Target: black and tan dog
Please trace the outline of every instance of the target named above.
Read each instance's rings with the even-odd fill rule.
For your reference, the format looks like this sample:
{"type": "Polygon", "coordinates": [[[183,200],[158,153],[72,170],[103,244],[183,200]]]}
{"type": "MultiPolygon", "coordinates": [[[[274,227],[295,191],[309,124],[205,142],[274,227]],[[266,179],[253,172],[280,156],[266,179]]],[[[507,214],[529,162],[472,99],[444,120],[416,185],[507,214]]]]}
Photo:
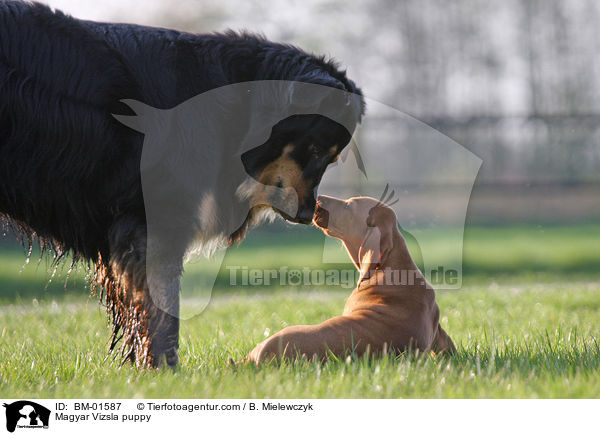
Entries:
{"type": "MultiPolygon", "coordinates": [[[[166,313],[151,302],[146,277],[147,225],[140,171],[143,135],[118,122],[112,115],[132,115],[120,100],[131,99],[159,109],[168,109],[202,93],[236,83],[264,80],[305,82],[360,95],[360,91],[334,63],[289,45],[273,43],[255,35],[234,33],[197,35],[173,30],[126,24],[101,23],[79,20],[37,3],[0,0],[0,217],[21,232],[27,244],[38,238],[44,248],[54,250],[57,260],[70,253],[76,259],[95,263],[94,285],[102,288],[113,323],[112,349],[120,341],[124,357],[142,366],[156,366],[166,359],[169,366],[177,363],[178,335],[179,283],[184,255],[191,240],[200,238],[204,241],[220,238],[230,243],[243,238],[249,226],[266,210],[251,209],[240,227],[225,235],[217,223],[231,211],[217,208],[214,201],[190,205],[214,224],[198,225],[187,216],[172,215],[173,224],[179,228],[178,239],[166,236],[156,243],[164,247],[169,262],[163,266],[173,284],[164,295],[173,311],[166,313]]],[[[262,184],[294,189],[298,199],[297,213],[291,215],[275,209],[289,221],[307,224],[311,221],[315,206],[315,190],[326,168],[350,141],[352,131],[363,113],[362,98],[342,108],[351,122],[345,126],[313,113],[288,117],[273,126],[267,142],[238,156],[207,141],[196,143],[211,152],[210,169],[225,168],[233,158],[242,159],[246,173],[262,184]]],[[[253,202],[253,191],[238,195],[241,185],[225,189],[217,182],[214,186],[203,186],[207,198],[228,198],[229,203],[253,202]]]]}
{"type": "Polygon", "coordinates": [[[441,352],[454,352],[455,346],[451,339],[439,324],[440,311],[435,299],[435,292],[413,261],[398,227],[396,216],[392,209],[372,198],[360,197],[344,200],[320,195],[314,221],[327,235],[341,240],[360,273],[360,282],[346,302],[342,315],[329,319],[318,325],[302,325],[287,327],[256,346],[246,360],[257,363],[269,360],[299,356],[325,358],[330,352],[340,357],[351,350],[362,356],[368,349],[375,355],[387,349],[393,351],[415,350],[441,352]]]}

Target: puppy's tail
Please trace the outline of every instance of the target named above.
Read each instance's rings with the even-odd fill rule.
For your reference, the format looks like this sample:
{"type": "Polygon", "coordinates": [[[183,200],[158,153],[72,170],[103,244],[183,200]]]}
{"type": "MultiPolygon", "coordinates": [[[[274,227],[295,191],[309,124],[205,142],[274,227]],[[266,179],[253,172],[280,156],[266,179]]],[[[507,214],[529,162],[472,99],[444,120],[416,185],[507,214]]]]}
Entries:
{"type": "Polygon", "coordinates": [[[229,358],[228,356],[228,361],[229,367],[235,370],[237,368],[242,366],[246,366],[254,363],[254,364],[258,365],[255,361],[251,360],[249,356],[239,361],[235,361],[231,356],[229,358]]]}

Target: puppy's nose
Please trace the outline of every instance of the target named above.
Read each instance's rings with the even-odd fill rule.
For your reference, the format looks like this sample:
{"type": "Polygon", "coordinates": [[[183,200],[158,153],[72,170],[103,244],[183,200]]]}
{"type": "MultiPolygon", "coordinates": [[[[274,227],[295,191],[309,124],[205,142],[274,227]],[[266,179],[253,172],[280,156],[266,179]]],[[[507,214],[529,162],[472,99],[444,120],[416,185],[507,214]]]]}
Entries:
{"type": "Polygon", "coordinates": [[[314,224],[319,227],[323,229],[327,229],[328,227],[329,217],[329,213],[326,209],[322,208],[317,201],[317,205],[313,219],[314,224]]]}

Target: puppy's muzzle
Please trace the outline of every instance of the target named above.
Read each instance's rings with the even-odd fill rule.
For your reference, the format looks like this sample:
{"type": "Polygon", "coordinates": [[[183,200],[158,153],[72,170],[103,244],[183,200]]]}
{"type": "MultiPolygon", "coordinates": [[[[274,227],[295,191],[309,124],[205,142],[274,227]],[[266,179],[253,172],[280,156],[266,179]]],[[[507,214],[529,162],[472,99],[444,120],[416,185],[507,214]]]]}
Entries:
{"type": "Polygon", "coordinates": [[[323,229],[327,229],[329,221],[329,212],[321,206],[320,202],[317,202],[317,204],[313,219],[313,222],[319,227],[323,229]]]}

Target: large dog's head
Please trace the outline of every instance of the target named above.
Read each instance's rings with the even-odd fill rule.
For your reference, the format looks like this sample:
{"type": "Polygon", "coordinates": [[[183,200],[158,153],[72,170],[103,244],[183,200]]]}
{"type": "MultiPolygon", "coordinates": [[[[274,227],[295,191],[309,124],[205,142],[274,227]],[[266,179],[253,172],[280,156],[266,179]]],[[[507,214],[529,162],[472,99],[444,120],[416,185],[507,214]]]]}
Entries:
{"type": "MultiPolygon", "coordinates": [[[[243,154],[242,160],[247,173],[260,183],[254,186],[273,186],[284,189],[291,188],[297,193],[291,200],[297,201],[297,213],[292,216],[273,205],[273,209],[288,221],[306,224],[311,222],[316,203],[315,192],[328,165],[335,162],[343,148],[349,143],[351,136],[345,127],[321,115],[296,115],[288,118],[275,125],[268,142],[243,154]]],[[[265,194],[264,189],[257,187],[249,195],[259,196],[265,194]]],[[[264,203],[274,203],[268,198],[262,198],[264,203]]]]}
{"type": "Polygon", "coordinates": [[[273,125],[268,140],[261,145],[242,154],[242,161],[246,172],[261,185],[280,189],[265,189],[271,195],[283,194],[289,197],[270,201],[268,197],[256,198],[256,196],[268,196],[259,188],[250,194],[250,203],[266,203],[287,221],[309,224],[315,211],[316,201],[316,190],[328,165],[335,162],[341,152],[348,144],[365,111],[365,103],[360,89],[333,60],[308,54],[294,47],[276,44],[263,49],[277,56],[271,56],[263,62],[264,67],[255,79],[265,80],[269,83],[280,81],[280,85],[262,86],[263,107],[279,108],[280,121],[273,125]],[[293,206],[277,207],[277,203],[296,202],[293,206]],[[295,195],[289,193],[292,188],[295,195]]]}

